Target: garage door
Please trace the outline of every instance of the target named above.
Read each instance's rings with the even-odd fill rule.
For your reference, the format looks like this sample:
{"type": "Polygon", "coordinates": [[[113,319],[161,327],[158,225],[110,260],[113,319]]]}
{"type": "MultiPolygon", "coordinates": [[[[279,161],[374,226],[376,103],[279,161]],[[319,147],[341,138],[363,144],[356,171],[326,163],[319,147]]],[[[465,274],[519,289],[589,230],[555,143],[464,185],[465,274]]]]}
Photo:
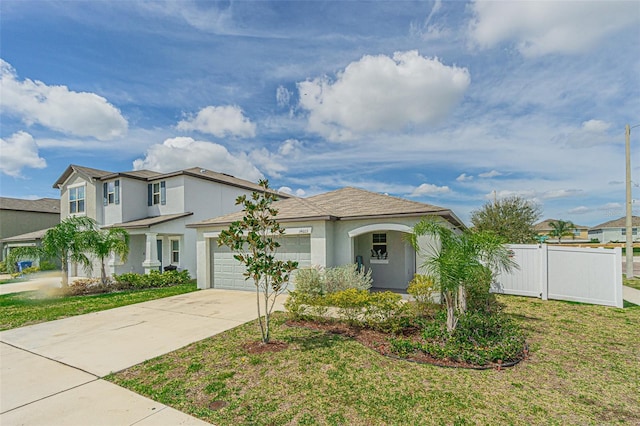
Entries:
{"type": "MultiPolygon", "coordinates": [[[[245,271],[245,267],[233,257],[233,252],[225,246],[219,248],[214,240],[211,245],[211,257],[213,288],[240,290],[255,290],[255,286],[253,280],[245,280],[243,274],[245,271]]],[[[283,260],[290,260],[298,262],[299,268],[311,266],[310,257],[310,235],[304,235],[302,236],[286,236],[279,239],[281,246],[278,250],[277,258],[283,260]]],[[[289,290],[293,289],[293,282],[288,285],[289,290]]]]}

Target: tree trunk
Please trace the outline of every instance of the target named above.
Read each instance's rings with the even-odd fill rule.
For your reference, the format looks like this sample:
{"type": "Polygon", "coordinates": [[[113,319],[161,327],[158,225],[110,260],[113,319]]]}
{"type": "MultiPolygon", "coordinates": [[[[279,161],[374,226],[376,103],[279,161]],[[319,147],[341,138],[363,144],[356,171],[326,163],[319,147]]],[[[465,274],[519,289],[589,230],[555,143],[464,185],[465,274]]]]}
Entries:
{"type": "Polygon", "coordinates": [[[458,288],[458,310],[460,315],[464,314],[466,312],[467,308],[467,297],[466,288],[462,285],[461,284],[458,288]]]}
{"type": "Polygon", "coordinates": [[[61,260],[62,274],[62,279],[61,284],[63,288],[69,287],[68,286],[68,279],[69,269],[68,260],[66,256],[62,256],[61,260]]]}
{"type": "Polygon", "coordinates": [[[259,325],[263,342],[266,342],[265,330],[261,313],[260,302],[260,289],[259,282],[257,281],[255,282],[256,286],[256,297],[257,309],[259,325]]]}
{"type": "Polygon", "coordinates": [[[456,327],[457,323],[457,319],[455,315],[456,302],[454,293],[451,291],[445,291],[444,294],[445,302],[447,310],[447,330],[450,334],[456,327]]]}
{"type": "Polygon", "coordinates": [[[104,258],[101,258],[101,283],[104,285],[108,284],[107,283],[107,277],[106,273],[105,264],[104,258]]]}

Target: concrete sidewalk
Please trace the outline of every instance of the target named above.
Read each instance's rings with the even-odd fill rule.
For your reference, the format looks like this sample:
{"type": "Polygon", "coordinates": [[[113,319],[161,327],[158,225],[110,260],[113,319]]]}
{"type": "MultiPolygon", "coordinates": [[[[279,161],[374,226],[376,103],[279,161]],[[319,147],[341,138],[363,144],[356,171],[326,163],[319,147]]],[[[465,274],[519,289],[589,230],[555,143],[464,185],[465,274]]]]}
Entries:
{"type": "Polygon", "coordinates": [[[633,288],[625,286],[623,286],[623,299],[636,305],[640,305],[640,290],[637,290],[633,288]]]}
{"type": "Polygon", "coordinates": [[[242,324],[256,318],[254,292],[205,290],[11,330],[0,332],[0,425],[26,424],[31,425],[185,425],[206,423],[100,379],[109,373],[118,371],[242,324]]]}

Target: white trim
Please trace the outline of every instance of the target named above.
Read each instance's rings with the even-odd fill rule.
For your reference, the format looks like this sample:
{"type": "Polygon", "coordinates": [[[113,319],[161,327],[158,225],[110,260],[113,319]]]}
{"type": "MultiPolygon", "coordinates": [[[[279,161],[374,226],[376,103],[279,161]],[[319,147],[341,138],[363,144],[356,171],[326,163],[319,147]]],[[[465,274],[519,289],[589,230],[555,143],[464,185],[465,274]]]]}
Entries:
{"type": "Polygon", "coordinates": [[[387,223],[381,223],[379,224],[366,225],[355,229],[348,232],[349,237],[351,238],[367,233],[379,231],[396,231],[408,233],[412,233],[412,228],[406,225],[401,224],[387,223]]]}
{"type": "Polygon", "coordinates": [[[369,260],[370,264],[388,264],[389,262],[389,260],[387,259],[379,259],[373,258],[369,260]]]}
{"type": "Polygon", "coordinates": [[[182,245],[180,241],[182,239],[179,237],[169,237],[169,241],[170,261],[170,265],[174,265],[179,266],[182,259],[182,245]],[[173,244],[174,240],[178,242],[178,254],[179,260],[176,264],[173,260],[173,244]]]}
{"type": "MultiPolygon", "coordinates": [[[[312,227],[297,227],[293,228],[284,228],[284,235],[310,235],[312,232],[312,227]]],[[[222,231],[214,231],[210,232],[203,232],[203,236],[205,239],[218,238],[222,231]]]]}

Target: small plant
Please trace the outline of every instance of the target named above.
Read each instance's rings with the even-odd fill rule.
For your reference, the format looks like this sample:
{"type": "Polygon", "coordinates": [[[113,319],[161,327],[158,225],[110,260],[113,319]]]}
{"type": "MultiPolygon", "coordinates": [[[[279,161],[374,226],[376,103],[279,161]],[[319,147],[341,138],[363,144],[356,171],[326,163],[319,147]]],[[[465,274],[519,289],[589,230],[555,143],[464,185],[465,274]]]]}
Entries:
{"type": "Polygon", "coordinates": [[[41,260],[43,261],[40,261],[39,267],[41,271],[48,271],[55,270],[59,269],[56,264],[50,261],[45,260],[41,260]]]}
{"type": "Polygon", "coordinates": [[[432,302],[432,298],[437,289],[436,284],[433,278],[429,276],[420,274],[415,274],[407,289],[407,293],[413,297],[417,303],[425,305],[432,302]]]}
{"type": "Polygon", "coordinates": [[[354,288],[348,289],[329,294],[327,297],[328,304],[337,308],[339,317],[349,324],[352,325],[362,325],[364,322],[363,310],[370,304],[370,293],[366,290],[362,290],[354,288]]]}
{"type": "Polygon", "coordinates": [[[294,277],[295,287],[295,291],[303,294],[312,295],[320,295],[325,294],[324,277],[322,268],[318,266],[313,267],[297,269],[294,277]]]}
{"type": "Polygon", "coordinates": [[[324,276],[324,286],[326,293],[332,293],[349,289],[366,290],[370,289],[372,284],[371,271],[363,272],[358,272],[356,264],[348,264],[332,268],[326,268],[324,276]]]}
{"type": "Polygon", "coordinates": [[[36,266],[30,266],[32,267],[28,267],[22,270],[22,274],[26,275],[27,274],[31,274],[36,273],[40,271],[40,268],[36,266]]]}

